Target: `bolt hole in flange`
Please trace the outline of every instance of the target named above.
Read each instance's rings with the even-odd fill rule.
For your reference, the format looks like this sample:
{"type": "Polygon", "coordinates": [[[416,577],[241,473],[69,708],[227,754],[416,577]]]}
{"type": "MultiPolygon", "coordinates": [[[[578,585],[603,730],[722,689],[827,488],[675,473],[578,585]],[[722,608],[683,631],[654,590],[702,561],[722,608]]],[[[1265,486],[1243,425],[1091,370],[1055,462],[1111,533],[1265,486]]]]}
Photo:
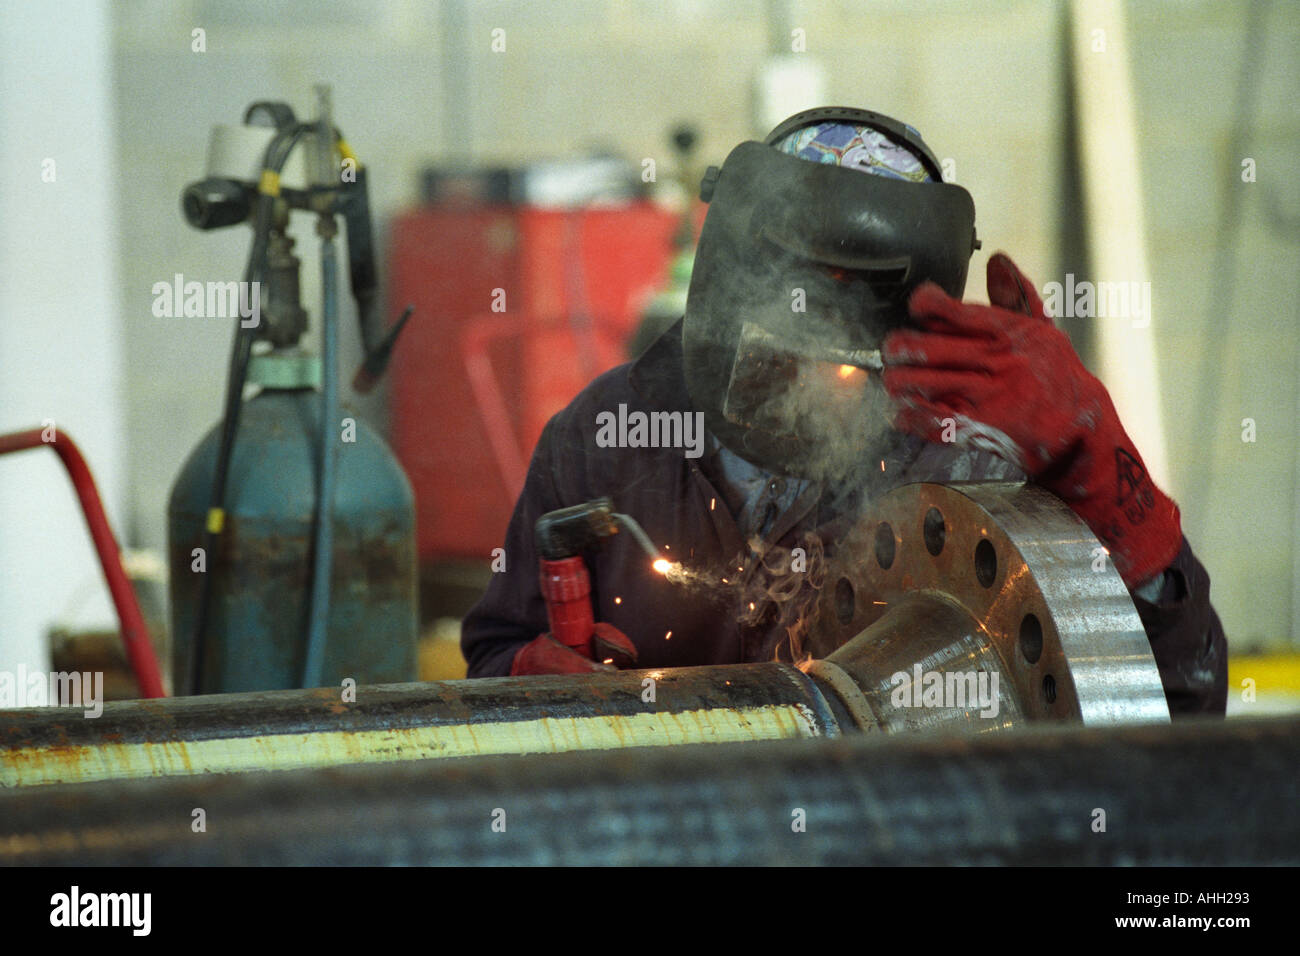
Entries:
{"type": "MultiPolygon", "coordinates": [[[[1043,645],[1043,636],[1042,627],[1036,616],[1028,613],[1022,620],[1019,635],[1019,643],[1021,651],[1026,661],[1030,664],[1035,664],[1040,658],[1043,645]]],[[[1053,700],[1055,694],[1053,681],[1053,700]]]]}
{"type": "Polygon", "coordinates": [[[878,565],[884,570],[888,570],[893,564],[895,556],[895,537],[891,526],[886,522],[881,522],[877,527],[875,539],[875,555],[878,565]]]}
{"type": "Polygon", "coordinates": [[[1057,698],[1057,692],[1056,683],[1054,677],[1050,674],[1044,676],[1042,683],[1043,692],[1045,700],[1048,705],[1054,704],[1057,698]]]}
{"type": "Polygon", "coordinates": [[[945,524],[943,515],[937,508],[931,507],[926,514],[923,523],[923,536],[927,550],[933,556],[937,556],[942,552],[945,542],[945,524]]]}
{"type": "Polygon", "coordinates": [[[997,557],[995,548],[987,538],[982,538],[976,546],[974,556],[974,564],[977,581],[983,588],[989,588],[994,582],[997,572],[997,557]]]}
{"type": "Polygon", "coordinates": [[[852,622],[855,612],[855,596],[852,584],[847,577],[841,577],[836,584],[834,601],[836,613],[839,623],[843,626],[847,626],[852,622]]]}

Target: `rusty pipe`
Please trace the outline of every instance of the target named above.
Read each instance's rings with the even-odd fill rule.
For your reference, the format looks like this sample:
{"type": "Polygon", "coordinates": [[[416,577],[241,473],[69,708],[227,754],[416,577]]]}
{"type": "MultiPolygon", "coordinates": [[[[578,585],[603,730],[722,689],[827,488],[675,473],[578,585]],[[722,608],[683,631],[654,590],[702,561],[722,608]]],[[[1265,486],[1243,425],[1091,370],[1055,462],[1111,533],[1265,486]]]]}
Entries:
{"type": "Polygon", "coordinates": [[[155,701],[107,702],[99,719],[88,719],[75,707],[0,711],[0,786],[12,787],[140,777],[274,770],[508,753],[539,753],[707,742],[725,742],[838,735],[852,720],[820,683],[792,667],[776,663],[406,684],[196,696],[155,701]]]}
{"type": "Polygon", "coordinates": [[[664,865],[1043,865],[1300,864],[1300,718],[1267,720],[1195,720],[1173,725],[1097,729],[1047,724],[999,735],[881,735],[533,757],[515,756],[216,777],[140,780],[0,792],[0,865],[664,865]]]}
{"type": "MultiPolygon", "coordinates": [[[[972,691],[952,706],[923,706],[920,682],[904,700],[899,684],[924,664],[936,681],[954,668],[995,677],[1015,677],[970,614],[938,597],[917,594],[899,602],[832,655],[795,667],[778,662],[671,669],[243,693],[104,704],[102,716],[92,720],[73,707],[0,712],[0,786],[30,786],[123,778],[260,771],[498,754],[551,753],[693,743],[711,743],[957,728],[976,732],[1007,731],[1035,717],[1014,680],[980,682],[987,697],[972,691]]],[[[1080,718],[1078,702],[1045,717],[1080,718]]]]}

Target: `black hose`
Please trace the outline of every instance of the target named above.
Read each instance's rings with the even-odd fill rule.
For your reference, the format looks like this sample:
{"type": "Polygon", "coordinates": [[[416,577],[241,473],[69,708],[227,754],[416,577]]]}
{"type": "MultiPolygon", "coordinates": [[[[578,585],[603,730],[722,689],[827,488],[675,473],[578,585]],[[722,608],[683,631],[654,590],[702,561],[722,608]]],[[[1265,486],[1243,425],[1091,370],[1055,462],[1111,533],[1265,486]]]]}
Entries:
{"type": "MultiPolygon", "coordinates": [[[[209,565],[200,582],[185,694],[196,694],[200,691],[207,619],[211,603],[215,566],[216,546],[224,521],[226,483],[242,406],[242,395],[257,328],[239,323],[235,333],[229,367],[219,450],[204,531],[204,551],[209,565]]],[[[259,191],[254,216],[254,237],[244,275],[245,284],[260,282],[266,267],[267,252],[274,212],[275,196],[259,191]]],[[[263,168],[279,175],[293,149],[305,133],[314,127],[310,124],[297,124],[279,131],[268,144],[264,157],[263,168]]]]}
{"type": "Polygon", "coordinates": [[[321,240],[321,269],[323,300],[321,331],[322,375],[320,434],[317,486],[317,499],[312,557],[310,604],[302,688],[320,687],[329,627],[330,587],[333,564],[333,506],[337,467],[336,429],[339,421],[337,354],[338,333],[337,274],[338,269],[333,236],[327,234],[321,240]]]}

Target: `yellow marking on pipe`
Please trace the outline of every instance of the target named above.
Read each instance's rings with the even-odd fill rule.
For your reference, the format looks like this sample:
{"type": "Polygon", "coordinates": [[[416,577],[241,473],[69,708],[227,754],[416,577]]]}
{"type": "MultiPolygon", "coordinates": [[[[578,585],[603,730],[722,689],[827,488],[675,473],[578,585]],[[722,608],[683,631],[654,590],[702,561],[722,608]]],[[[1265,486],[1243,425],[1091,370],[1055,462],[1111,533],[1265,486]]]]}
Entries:
{"type": "Polygon", "coordinates": [[[280,195],[280,175],[272,169],[263,169],[259,183],[259,192],[272,197],[276,197],[280,195]]]}
{"type": "Polygon", "coordinates": [[[357,157],[346,140],[340,137],[336,141],[337,147],[342,157],[346,160],[351,160],[355,168],[359,169],[361,165],[357,157]]]}
{"type": "Polygon", "coordinates": [[[220,508],[210,508],[207,514],[207,519],[206,523],[207,531],[212,534],[219,534],[223,531],[225,514],[224,510],[220,508]]]}
{"type": "Polygon", "coordinates": [[[0,752],[0,786],[8,787],[197,774],[287,770],[366,763],[498,754],[525,754],[810,737],[819,736],[815,718],[805,706],[772,706],[496,722],[347,732],[337,731],[184,741],[112,743],[87,746],[14,749],[0,752]]]}

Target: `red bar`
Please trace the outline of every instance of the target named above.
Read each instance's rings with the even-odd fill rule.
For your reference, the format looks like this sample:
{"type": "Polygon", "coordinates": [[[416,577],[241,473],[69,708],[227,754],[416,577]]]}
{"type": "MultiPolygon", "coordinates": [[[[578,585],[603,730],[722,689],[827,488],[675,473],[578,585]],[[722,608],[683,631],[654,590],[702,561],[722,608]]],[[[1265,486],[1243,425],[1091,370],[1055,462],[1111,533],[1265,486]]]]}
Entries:
{"type": "Polygon", "coordinates": [[[43,446],[52,447],[63,462],[77,494],[119,617],[121,633],[129,662],[143,698],[166,697],[154,651],[136,596],[122,566],[120,550],[110,526],[91,472],[79,449],[66,433],[56,434],[54,442],[42,440],[42,428],[0,435],[0,455],[43,446]]]}

